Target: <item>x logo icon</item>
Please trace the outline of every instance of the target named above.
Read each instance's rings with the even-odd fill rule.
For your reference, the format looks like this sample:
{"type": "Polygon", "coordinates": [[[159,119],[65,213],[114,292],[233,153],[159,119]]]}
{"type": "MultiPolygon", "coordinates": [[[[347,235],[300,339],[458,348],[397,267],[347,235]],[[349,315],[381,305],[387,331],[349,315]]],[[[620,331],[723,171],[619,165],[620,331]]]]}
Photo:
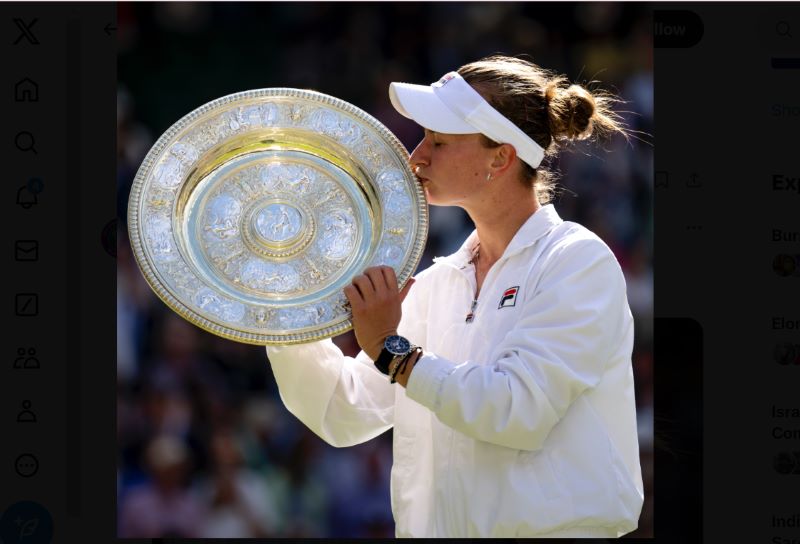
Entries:
{"type": "Polygon", "coordinates": [[[16,46],[24,37],[30,44],[37,45],[40,43],[31,30],[39,18],[34,18],[27,24],[20,18],[13,18],[13,22],[21,32],[13,43],[16,46]]]}

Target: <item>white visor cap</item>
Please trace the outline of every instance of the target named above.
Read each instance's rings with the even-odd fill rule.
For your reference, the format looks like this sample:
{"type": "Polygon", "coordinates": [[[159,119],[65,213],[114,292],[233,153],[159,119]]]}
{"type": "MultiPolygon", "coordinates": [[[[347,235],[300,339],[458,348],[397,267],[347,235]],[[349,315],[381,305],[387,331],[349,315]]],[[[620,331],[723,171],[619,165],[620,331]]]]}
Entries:
{"type": "Polygon", "coordinates": [[[389,91],[391,103],[398,112],[427,129],[445,134],[462,134],[481,133],[497,143],[513,145],[519,158],[534,168],[538,167],[544,156],[544,150],[517,126],[495,109],[456,72],[451,72],[429,86],[392,82],[389,91]]]}

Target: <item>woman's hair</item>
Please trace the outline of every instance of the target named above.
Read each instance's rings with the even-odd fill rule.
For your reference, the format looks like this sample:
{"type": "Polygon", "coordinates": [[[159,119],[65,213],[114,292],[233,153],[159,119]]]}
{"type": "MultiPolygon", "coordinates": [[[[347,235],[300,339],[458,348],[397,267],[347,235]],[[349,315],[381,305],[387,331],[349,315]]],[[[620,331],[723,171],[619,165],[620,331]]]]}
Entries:
{"type": "MultiPolygon", "coordinates": [[[[545,158],[553,156],[573,141],[604,137],[614,133],[621,133],[627,140],[628,132],[619,115],[611,110],[611,105],[621,101],[606,91],[590,91],[580,85],[570,84],[566,77],[544,69],[523,59],[498,55],[494,55],[465,65],[458,69],[458,73],[496,109],[540,145],[545,151],[545,158]]],[[[543,204],[550,201],[555,192],[555,174],[542,165],[535,169],[523,161],[523,181],[534,185],[539,201],[543,204]]],[[[483,136],[483,142],[488,148],[501,145],[483,136]]]]}

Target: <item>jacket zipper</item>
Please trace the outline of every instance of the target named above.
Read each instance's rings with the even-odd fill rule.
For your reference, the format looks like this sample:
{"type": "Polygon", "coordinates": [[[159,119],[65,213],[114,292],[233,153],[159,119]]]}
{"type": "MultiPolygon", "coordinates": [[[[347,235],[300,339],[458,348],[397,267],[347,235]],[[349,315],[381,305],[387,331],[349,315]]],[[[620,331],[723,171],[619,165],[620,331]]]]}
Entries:
{"type": "MultiPolygon", "coordinates": [[[[465,320],[466,323],[472,323],[476,316],[476,311],[479,301],[479,295],[474,295],[469,312],[467,314],[465,320]]],[[[484,279],[483,285],[486,286],[492,274],[500,261],[499,260],[493,264],[489,271],[484,279]]],[[[467,280],[472,289],[472,282],[469,278],[467,280]]],[[[477,277],[475,285],[474,291],[477,291],[477,277]]]]}
{"type": "Polygon", "coordinates": [[[475,310],[477,306],[478,302],[478,298],[474,298],[472,302],[470,310],[467,315],[466,318],[465,322],[468,323],[472,323],[474,319],[475,314],[475,310]]]}

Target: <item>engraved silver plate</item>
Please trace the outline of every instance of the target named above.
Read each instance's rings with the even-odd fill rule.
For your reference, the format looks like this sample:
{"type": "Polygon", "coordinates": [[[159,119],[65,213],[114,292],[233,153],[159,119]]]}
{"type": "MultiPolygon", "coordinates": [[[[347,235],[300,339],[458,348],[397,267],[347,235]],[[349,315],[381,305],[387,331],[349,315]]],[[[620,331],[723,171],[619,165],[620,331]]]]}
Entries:
{"type": "Polygon", "coordinates": [[[161,136],[144,160],[133,182],[128,209],[129,235],[136,260],[150,286],[169,307],[197,326],[228,339],[259,345],[305,343],[341,334],[352,327],[350,311],[342,289],[368,266],[392,265],[401,285],[405,284],[419,263],[427,234],[428,216],[426,199],[408,164],[408,153],[394,135],[376,119],[350,104],[330,96],[306,90],[272,88],[237,93],[214,100],[183,117],[161,136]]]}

